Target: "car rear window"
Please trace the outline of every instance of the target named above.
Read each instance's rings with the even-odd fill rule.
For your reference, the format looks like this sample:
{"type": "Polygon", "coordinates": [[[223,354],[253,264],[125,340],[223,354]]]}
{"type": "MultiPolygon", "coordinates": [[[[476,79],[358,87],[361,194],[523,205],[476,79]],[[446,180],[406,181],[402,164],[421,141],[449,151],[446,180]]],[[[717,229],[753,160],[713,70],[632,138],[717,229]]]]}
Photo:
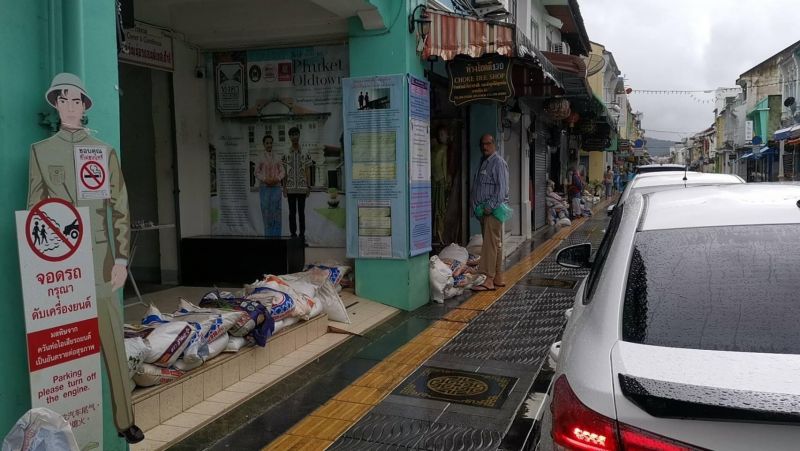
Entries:
{"type": "Polygon", "coordinates": [[[645,231],[637,233],[628,275],[623,312],[623,340],[650,345],[707,350],[792,354],[800,354],[800,229],[799,225],[758,225],[645,231]]]}

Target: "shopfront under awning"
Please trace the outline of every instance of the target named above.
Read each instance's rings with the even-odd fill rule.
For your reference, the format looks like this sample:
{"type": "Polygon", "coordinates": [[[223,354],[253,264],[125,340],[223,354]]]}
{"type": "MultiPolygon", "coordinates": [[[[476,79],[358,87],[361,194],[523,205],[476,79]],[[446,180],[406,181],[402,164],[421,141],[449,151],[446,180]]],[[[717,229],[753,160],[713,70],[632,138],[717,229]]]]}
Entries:
{"type": "Polygon", "coordinates": [[[435,56],[447,61],[454,59],[458,55],[465,55],[475,58],[494,53],[510,57],[513,53],[514,43],[514,25],[489,22],[468,17],[455,15],[438,11],[427,10],[431,21],[430,31],[425,40],[422,52],[422,58],[427,59],[435,56]]]}

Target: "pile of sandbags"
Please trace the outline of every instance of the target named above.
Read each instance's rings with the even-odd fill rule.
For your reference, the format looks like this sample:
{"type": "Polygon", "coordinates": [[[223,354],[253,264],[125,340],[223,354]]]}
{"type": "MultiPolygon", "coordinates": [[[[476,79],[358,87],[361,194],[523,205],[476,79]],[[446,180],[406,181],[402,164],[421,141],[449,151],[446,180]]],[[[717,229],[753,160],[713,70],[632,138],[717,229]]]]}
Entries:
{"type": "MultiPolygon", "coordinates": [[[[477,273],[476,267],[481,257],[475,255],[468,249],[453,243],[446,247],[437,255],[430,258],[430,297],[434,302],[441,303],[446,299],[461,295],[464,291],[485,282],[485,276],[477,273]]],[[[479,234],[471,239],[470,246],[479,253],[483,242],[479,234]]]]}

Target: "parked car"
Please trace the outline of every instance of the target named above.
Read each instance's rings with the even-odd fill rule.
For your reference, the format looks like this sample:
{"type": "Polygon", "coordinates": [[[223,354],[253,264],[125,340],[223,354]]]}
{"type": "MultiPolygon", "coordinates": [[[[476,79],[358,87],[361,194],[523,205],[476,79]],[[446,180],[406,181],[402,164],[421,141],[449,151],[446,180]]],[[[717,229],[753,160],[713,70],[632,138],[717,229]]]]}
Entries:
{"type": "Polygon", "coordinates": [[[682,171],[686,170],[686,166],[678,164],[651,164],[647,165],[641,165],[636,167],[636,174],[640,174],[654,172],[682,171]]]}
{"type": "Polygon", "coordinates": [[[729,184],[741,184],[745,182],[742,178],[736,175],[709,173],[692,172],[683,170],[679,172],[654,172],[637,175],[632,181],[627,184],[617,203],[608,207],[607,211],[610,216],[617,205],[621,205],[632,195],[636,193],[644,194],[659,191],[684,187],[729,184]]]}
{"type": "Polygon", "coordinates": [[[539,449],[600,450],[697,450],[791,450],[800,448],[800,313],[798,269],[800,258],[800,185],[739,184],[664,191],[631,197],[614,214],[592,262],[590,243],[568,247],[559,252],[557,262],[566,267],[590,267],[590,274],[581,285],[561,341],[550,349],[557,366],[549,391],[549,408],[544,408],[539,449]]]}

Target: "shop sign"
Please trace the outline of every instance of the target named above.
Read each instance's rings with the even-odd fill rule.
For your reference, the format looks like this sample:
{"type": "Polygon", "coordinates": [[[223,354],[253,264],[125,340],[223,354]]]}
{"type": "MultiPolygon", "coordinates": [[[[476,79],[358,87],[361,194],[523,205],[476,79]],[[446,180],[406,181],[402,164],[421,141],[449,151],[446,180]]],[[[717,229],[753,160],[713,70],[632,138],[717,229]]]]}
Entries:
{"type": "Polygon", "coordinates": [[[753,121],[749,120],[745,122],[745,142],[750,145],[753,139],[754,129],[753,121]]]}
{"type": "Polygon", "coordinates": [[[41,201],[30,210],[15,212],[26,332],[31,401],[31,407],[45,407],[62,415],[71,425],[80,449],[102,449],[102,392],[100,372],[100,346],[97,314],[91,231],[88,207],[76,208],[65,200],[52,198],[41,201]]]}
{"type": "Polygon", "coordinates": [[[500,102],[505,102],[514,95],[511,80],[511,63],[508,57],[496,55],[477,59],[467,58],[458,58],[449,62],[447,66],[450,83],[449,99],[454,105],[459,106],[471,102],[482,100],[488,100],[500,102]]]}
{"type": "Polygon", "coordinates": [[[118,53],[118,59],[123,62],[172,72],[174,68],[173,42],[171,33],[163,29],[151,26],[137,21],[134,28],[125,30],[125,44],[118,53]]]}

